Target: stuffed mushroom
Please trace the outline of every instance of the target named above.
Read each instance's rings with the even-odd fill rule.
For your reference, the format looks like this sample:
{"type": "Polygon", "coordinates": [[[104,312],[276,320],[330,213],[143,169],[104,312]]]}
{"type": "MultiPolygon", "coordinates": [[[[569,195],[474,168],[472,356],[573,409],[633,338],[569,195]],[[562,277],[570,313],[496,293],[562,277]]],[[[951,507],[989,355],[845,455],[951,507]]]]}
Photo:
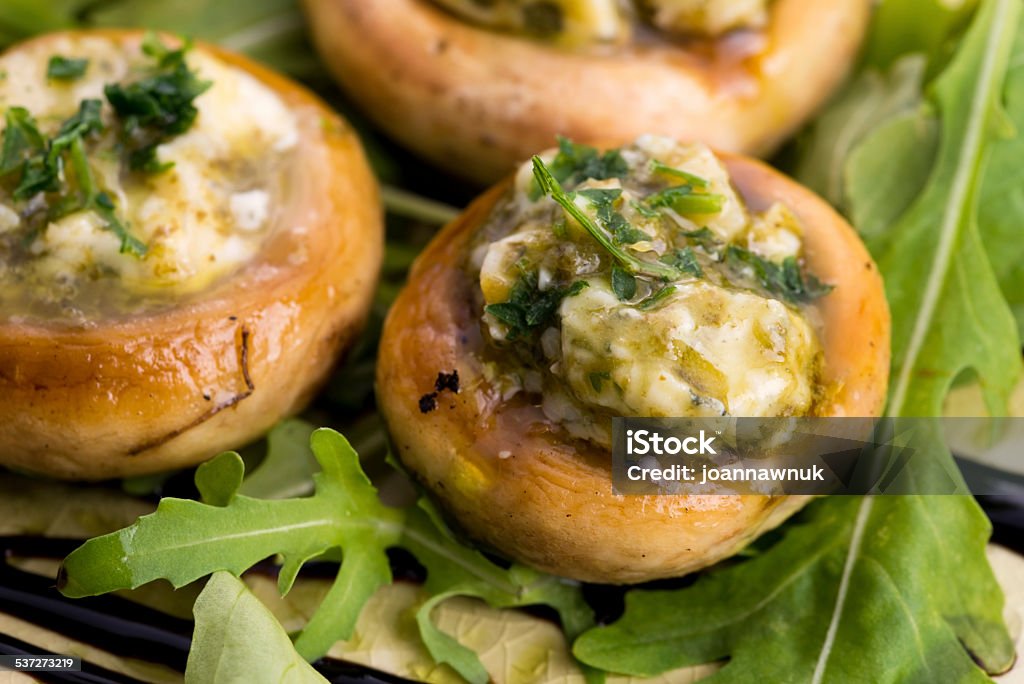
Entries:
{"type": "Polygon", "coordinates": [[[362,108],[390,135],[435,163],[479,183],[495,181],[559,134],[584,142],[623,143],[648,131],[686,140],[701,140],[718,149],[754,155],[769,154],[822,104],[849,70],[867,25],[871,0],[634,0],[498,0],[491,2],[462,0],[305,0],[314,40],[328,68],[362,108]]]}
{"type": "Polygon", "coordinates": [[[799,508],[807,498],[763,495],[710,496],[681,494],[622,496],[612,491],[611,417],[800,416],[877,416],[883,405],[888,377],[889,317],[879,273],[853,230],[819,197],[759,162],[662,137],[643,136],[623,148],[602,151],[566,140],[475,201],[420,257],[384,328],[378,368],[378,398],[399,457],[470,535],[508,557],[546,571],[586,581],[628,583],[679,575],[725,558],[799,508]]]}
{"type": "Polygon", "coordinates": [[[315,97],[297,85],[235,54],[125,30],[52,34],[15,46],[0,57],[0,107],[3,113],[0,186],[0,465],[65,478],[96,479],[141,474],[192,464],[244,443],[303,406],[367,316],[381,257],[382,226],[376,186],[354,132],[315,97]]]}

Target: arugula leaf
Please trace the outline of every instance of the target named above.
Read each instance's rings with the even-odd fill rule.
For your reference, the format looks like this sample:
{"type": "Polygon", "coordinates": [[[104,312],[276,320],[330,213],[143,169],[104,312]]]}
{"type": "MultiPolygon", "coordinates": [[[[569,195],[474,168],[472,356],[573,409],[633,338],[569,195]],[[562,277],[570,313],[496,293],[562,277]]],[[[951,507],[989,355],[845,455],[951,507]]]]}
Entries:
{"type": "Polygon", "coordinates": [[[79,79],[85,74],[89,64],[89,60],[80,58],[69,58],[58,55],[54,55],[49,58],[47,69],[47,78],[56,80],[71,81],[79,79]]]}
{"type": "Polygon", "coordinates": [[[313,616],[296,641],[296,649],[308,659],[319,657],[338,639],[348,638],[361,606],[377,588],[391,580],[385,549],[397,542],[401,533],[402,512],[384,506],[359,466],[357,457],[343,436],[325,428],[312,433],[311,445],[323,471],[314,476],[315,492],[310,498],[264,501],[236,494],[242,464],[236,453],[225,454],[196,472],[200,492],[216,491],[216,505],[172,498],[162,499],[155,513],[143,517],[127,529],[88,541],[65,559],[58,584],[65,596],[79,597],[139,586],[162,577],[178,587],[221,569],[237,575],[261,560],[279,554],[284,558],[278,585],[283,595],[290,589],[301,566],[311,558],[336,548],[344,552],[344,563],[321,609],[313,616]],[[238,462],[225,489],[224,479],[214,476],[226,460],[238,462]]]}
{"type": "MultiPolygon", "coordinates": [[[[922,102],[922,86],[926,64],[922,55],[909,55],[896,62],[887,73],[871,68],[858,75],[801,137],[801,156],[793,174],[800,182],[821,195],[835,206],[849,212],[848,199],[845,189],[847,163],[851,153],[875,128],[897,115],[914,112],[922,102]]],[[[882,179],[870,178],[879,194],[911,188],[912,192],[919,190],[893,174],[895,182],[887,183],[882,179]]],[[[879,171],[886,172],[891,168],[883,162],[890,156],[901,159],[906,155],[894,154],[879,158],[879,171]]],[[[930,165],[929,155],[920,153],[914,157],[930,165]]],[[[906,138],[895,138],[890,142],[900,145],[906,138]]],[[[913,134],[909,141],[914,141],[919,137],[913,134]]]]}
{"type": "MultiPolygon", "coordinates": [[[[392,579],[385,549],[403,545],[428,569],[428,597],[417,616],[424,643],[439,662],[447,662],[473,683],[487,681],[487,675],[475,654],[437,630],[430,617],[432,609],[451,596],[475,596],[494,606],[519,606],[545,603],[557,610],[568,633],[575,636],[593,624],[577,584],[515,566],[505,569],[457,541],[426,501],[408,509],[385,507],[360,467],[358,457],[343,436],[326,428],[313,432],[310,446],[323,471],[315,475],[312,497],[261,501],[238,493],[245,465],[236,453],[225,453],[196,470],[196,483],[204,502],[164,498],[154,513],[142,517],[126,529],[87,541],[65,559],[57,582],[66,596],[79,597],[136,587],[156,579],[167,579],[177,588],[204,576],[224,571],[236,576],[264,558],[280,556],[283,562],[277,581],[282,596],[290,590],[302,565],[313,557],[342,557],[341,568],[326,596],[295,640],[295,651],[309,661],[321,656],[337,641],[350,638],[360,611],[376,590],[392,579]]],[[[282,431],[271,447],[291,452],[304,435],[302,429],[282,431]]]]}
{"type": "Polygon", "coordinates": [[[740,269],[749,268],[754,276],[766,290],[791,302],[798,303],[810,302],[827,294],[832,290],[833,286],[821,283],[813,274],[803,274],[795,257],[787,257],[780,263],[767,260],[744,248],[730,244],[725,251],[725,260],[740,269]]]}
{"type": "Polygon", "coordinates": [[[437,662],[450,664],[472,684],[485,684],[491,679],[475,653],[438,629],[431,620],[431,612],[442,602],[455,596],[465,596],[483,599],[492,607],[513,607],[546,603],[557,611],[570,641],[593,625],[593,615],[583,599],[577,584],[518,565],[503,569],[486,559],[480,552],[459,543],[444,524],[435,508],[425,500],[421,500],[417,508],[410,511],[401,545],[413,553],[428,570],[424,588],[429,597],[419,608],[416,618],[424,643],[437,662]]]}
{"type": "Polygon", "coordinates": [[[575,643],[573,651],[581,661],[614,672],[650,676],[681,666],[729,659],[710,682],[780,681],[855,681],[868,677],[878,684],[987,681],[983,671],[997,674],[1012,666],[1015,651],[1002,623],[1002,593],[985,559],[984,547],[992,528],[984,514],[970,496],[882,496],[878,497],[832,497],[813,503],[775,546],[743,562],[706,573],[692,587],[665,591],[633,590],[627,594],[625,614],[618,622],[586,632],[575,643]]]}
{"type": "Polygon", "coordinates": [[[156,71],[152,75],[130,84],[112,83],[105,86],[104,94],[123,124],[124,141],[131,169],[155,173],[167,169],[169,165],[160,163],[156,155],[156,147],[190,129],[198,113],[193,101],[211,86],[211,82],[201,80],[189,67],[184,57],[191,46],[187,41],[178,49],[167,48],[155,34],[147,34],[142,46],[143,52],[156,61],[156,71]]]}
{"type": "Polygon", "coordinates": [[[1008,123],[1016,129],[1015,135],[1003,138],[992,145],[978,203],[978,223],[986,250],[1003,293],[1015,315],[1020,336],[1024,336],[1024,242],[1021,238],[1021,227],[1024,223],[1024,166],[1019,162],[1024,155],[1024,31],[1019,31],[1004,87],[1003,98],[1008,123]]]}
{"type": "MultiPolygon", "coordinates": [[[[982,385],[990,411],[1001,413],[1021,368],[1017,327],[997,282],[977,225],[977,202],[985,158],[1001,119],[999,103],[1014,38],[1020,32],[1021,4],[1010,0],[984,1],[956,54],[931,87],[930,102],[939,116],[937,148],[925,184],[908,208],[888,228],[864,236],[883,273],[893,319],[893,368],[888,412],[892,415],[938,415],[952,381],[964,371],[973,369],[982,385]]],[[[881,154],[880,140],[892,140],[892,127],[883,127],[864,140],[865,149],[881,154]]],[[[867,153],[851,157],[851,177],[863,177],[871,158],[867,153]]],[[[884,200],[872,195],[873,212],[887,216],[894,213],[884,200]]],[[[865,184],[853,182],[851,204],[856,207],[867,196],[857,191],[865,184]]],[[[867,225],[884,225],[884,219],[875,220],[870,212],[860,213],[867,225]]],[[[918,120],[925,121],[931,113],[921,109],[918,120]]],[[[907,163],[892,159],[893,164],[906,167],[907,163]]]]}
{"type": "Polygon", "coordinates": [[[977,0],[966,0],[955,2],[943,0],[886,0],[876,6],[861,58],[862,65],[873,68],[887,68],[904,55],[910,53],[924,54],[933,63],[946,56],[951,39],[963,28],[978,4],[977,0]]]}
{"type": "Polygon", "coordinates": [[[288,636],[270,611],[250,591],[243,582],[226,571],[213,574],[194,604],[195,628],[185,674],[185,683],[218,684],[252,680],[257,672],[260,680],[293,683],[327,683],[326,679],[296,653],[288,636]]]}

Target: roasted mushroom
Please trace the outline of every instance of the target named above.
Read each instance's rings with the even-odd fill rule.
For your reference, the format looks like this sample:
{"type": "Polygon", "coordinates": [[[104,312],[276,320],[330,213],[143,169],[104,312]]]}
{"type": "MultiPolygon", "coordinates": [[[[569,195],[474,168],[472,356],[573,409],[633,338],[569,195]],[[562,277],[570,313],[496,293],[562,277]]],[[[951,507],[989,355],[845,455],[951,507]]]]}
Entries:
{"type": "Polygon", "coordinates": [[[467,0],[305,0],[315,42],[328,68],[355,100],[380,126],[405,145],[455,173],[480,182],[495,181],[559,133],[583,142],[622,143],[648,131],[705,143],[722,150],[757,155],[770,153],[821,105],[848,71],[867,25],[871,0],[636,0],[632,5],[615,0],[500,0],[484,3],[467,0]]]}
{"type": "Polygon", "coordinates": [[[0,57],[0,105],[4,113],[0,195],[0,465],[63,478],[96,479],[141,474],[189,465],[245,443],[304,405],[367,316],[382,253],[382,225],[376,185],[354,132],[319,100],[298,85],[239,56],[206,45],[191,47],[126,30],[50,34],[13,47],[0,57]]]}
{"type": "Polygon", "coordinates": [[[679,575],[725,558],[799,508],[806,498],[762,495],[709,496],[676,494],[624,496],[612,493],[610,430],[612,416],[876,416],[882,408],[888,378],[889,316],[879,273],[853,230],[821,198],[758,161],[645,135],[628,146],[604,152],[566,141],[483,195],[441,233],[418,260],[384,327],[378,369],[378,399],[399,457],[469,535],[513,559],[550,572],[587,581],[628,583],[679,575]]]}

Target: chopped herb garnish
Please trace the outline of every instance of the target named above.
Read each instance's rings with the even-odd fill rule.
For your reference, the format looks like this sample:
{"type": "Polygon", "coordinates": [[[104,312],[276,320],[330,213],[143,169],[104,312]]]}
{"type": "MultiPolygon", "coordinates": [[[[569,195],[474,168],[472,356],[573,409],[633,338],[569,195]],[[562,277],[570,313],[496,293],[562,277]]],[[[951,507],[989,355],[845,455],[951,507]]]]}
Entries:
{"type": "Polygon", "coordinates": [[[576,191],[577,195],[584,196],[594,204],[598,221],[612,236],[615,241],[620,244],[631,244],[652,239],[650,235],[633,227],[623,215],[614,209],[614,203],[621,195],[621,189],[584,189],[576,191]]]}
{"type": "Polygon", "coordinates": [[[534,330],[548,325],[565,297],[575,296],[588,286],[587,281],[576,281],[565,288],[553,288],[542,292],[538,289],[536,276],[523,275],[513,287],[507,302],[493,304],[485,306],[485,311],[504,324],[508,329],[507,338],[511,340],[528,335],[534,330]]]}
{"type": "Polygon", "coordinates": [[[669,166],[653,158],[650,163],[652,171],[685,180],[687,184],[693,187],[703,189],[708,188],[709,182],[707,179],[677,168],[669,166]]]}
{"type": "Polygon", "coordinates": [[[600,372],[593,372],[589,373],[588,378],[591,385],[596,392],[601,392],[603,383],[605,381],[611,381],[611,376],[609,371],[602,371],[600,372]]]}
{"type": "Polygon", "coordinates": [[[824,284],[811,274],[803,274],[795,257],[787,257],[780,263],[767,260],[742,247],[731,245],[726,249],[726,260],[735,266],[748,267],[752,270],[754,276],[766,290],[795,303],[805,303],[828,294],[834,286],[824,284]]]}
{"type": "Polygon", "coordinates": [[[666,285],[656,292],[639,303],[637,307],[642,310],[647,310],[657,305],[670,295],[676,291],[676,287],[673,285],[666,285]]]}
{"type": "Polygon", "coordinates": [[[46,146],[46,140],[39,131],[35,120],[27,110],[21,107],[10,107],[5,114],[5,126],[2,148],[0,152],[0,176],[4,176],[22,167],[28,157],[42,152],[46,146]]]}
{"type": "Polygon", "coordinates": [[[54,55],[50,57],[47,68],[47,78],[56,80],[71,81],[81,78],[86,73],[89,63],[88,59],[69,58],[58,55],[54,55]]]}
{"type": "Polygon", "coordinates": [[[192,125],[198,113],[193,101],[211,86],[211,82],[200,80],[188,66],[185,56],[191,45],[188,41],[176,50],[169,49],[153,34],[148,34],[143,42],[142,51],[156,61],[155,72],[142,80],[124,85],[116,83],[107,85],[103,91],[123,125],[124,138],[123,143],[127,152],[131,169],[155,173],[165,170],[171,165],[157,160],[156,148],[184,132],[192,125]]]}
{"type": "Polygon", "coordinates": [[[4,132],[0,168],[5,177],[20,168],[12,194],[15,200],[27,200],[41,193],[53,193],[45,219],[52,222],[78,210],[87,209],[95,211],[104,221],[105,227],[120,238],[120,251],[140,256],[146,253],[146,246],[131,234],[115,214],[114,204],[107,194],[99,190],[85,153],[85,140],[104,130],[101,115],[102,101],[95,99],[86,99],[81,102],[78,111],[61,125],[55,137],[46,142],[31,117],[25,109],[12,108],[6,113],[7,127],[4,132]]]}
{"type": "Polygon", "coordinates": [[[695,192],[693,185],[683,185],[670,187],[650,195],[644,201],[652,208],[668,207],[683,215],[700,214],[712,214],[720,212],[723,207],[725,198],[719,194],[695,192]]]}
{"type": "Polygon", "coordinates": [[[538,156],[534,156],[532,160],[534,177],[543,194],[549,195],[605,249],[609,252],[618,263],[634,274],[640,273],[660,278],[673,279],[679,276],[679,272],[671,266],[657,262],[650,262],[642,260],[623,249],[590,218],[573,200],[573,196],[567,193],[538,156]]]}
{"type": "Polygon", "coordinates": [[[631,203],[632,208],[643,217],[648,218],[659,218],[660,214],[657,210],[650,208],[639,202],[634,199],[631,203]]]}
{"type": "Polygon", "coordinates": [[[676,249],[660,258],[662,262],[671,265],[684,273],[688,273],[698,278],[703,276],[703,271],[692,248],[687,247],[682,249],[676,249]]]}
{"type": "Polygon", "coordinates": [[[588,179],[603,180],[615,177],[623,179],[629,172],[629,166],[617,149],[607,151],[602,154],[594,147],[575,143],[566,138],[558,136],[559,151],[551,164],[551,173],[561,182],[581,181],[588,179]]]}
{"type": "Polygon", "coordinates": [[[637,287],[636,278],[627,271],[617,266],[613,266],[611,272],[611,283],[612,289],[620,301],[630,300],[635,296],[637,287]]]}
{"type": "Polygon", "coordinates": [[[712,246],[718,242],[718,240],[713,232],[706,226],[693,231],[685,231],[681,234],[687,238],[694,241],[707,248],[712,246]]]}

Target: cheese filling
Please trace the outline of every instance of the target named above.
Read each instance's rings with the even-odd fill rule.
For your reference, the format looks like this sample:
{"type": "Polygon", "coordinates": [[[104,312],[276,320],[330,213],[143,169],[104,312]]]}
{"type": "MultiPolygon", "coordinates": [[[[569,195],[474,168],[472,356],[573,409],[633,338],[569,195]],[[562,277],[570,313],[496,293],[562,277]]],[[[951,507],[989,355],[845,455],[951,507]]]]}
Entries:
{"type": "Polygon", "coordinates": [[[767,22],[769,0],[634,0],[627,2],[619,0],[469,0],[434,0],[438,4],[467,21],[492,29],[550,41],[568,47],[578,47],[594,44],[624,43],[629,39],[638,20],[649,23],[658,30],[670,35],[716,37],[734,30],[762,28],[767,22]]]}
{"type": "MultiPolygon", "coordinates": [[[[123,149],[130,129],[119,121],[105,90],[111,83],[129,86],[155,74],[154,59],[140,52],[139,46],[105,38],[67,36],[43,43],[31,43],[0,57],[0,126],[5,134],[12,107],[27,110],[45,140],[59,135],[62,125],[88,100],[100,101],[102,129],[83,137],[86,162],[97,189],[111,204],[109,213],[96,198],[68,211],[62,205],[82,194],[79,186],[63,195],[52,191],[17,197],[17,170],[0,177],[0,315],[10,318],[25,317],[60,318],[83,321],[98,313],[130,313],[206,289],[252,259],[272,231],[286,184],[286,168],[299,137],[296,119],[274,91],[243,71],[197,49],[186,52],[187,67],[210,86],[193,101],[198,113],[188,129],[155,147],[156,170],[132,168],[123,149]],[[86,61],[84,72],[76,79],[47,78],[48,62],[54,55],[86,61]],[[115,219],[130,236],[134,249],[128,249],[113,225],[115,219]]],[[[77,169],[63,159],[59,183],[70,183],[77,169]]]]}
{"type": "Polygon", "coordinates": [[[605,153],[567,142],[519,170],[514,189],[483,227],[468,266],[479,278],[491,379],[509,396],[521,391],[534,396],[549,418],[577,436],[608,444],[611,416],[792,416],[812,413],[822,350],[814,328],[814,300],[831,289],[802,269],[803,228],[791,209],[778,203],[759,213],[751,213],[730,182],[727,170],[708,148],[648,135],[619,150],[605,153]],[[545,193],[543,173],[549,173],[559,187],[545,193]]]}

